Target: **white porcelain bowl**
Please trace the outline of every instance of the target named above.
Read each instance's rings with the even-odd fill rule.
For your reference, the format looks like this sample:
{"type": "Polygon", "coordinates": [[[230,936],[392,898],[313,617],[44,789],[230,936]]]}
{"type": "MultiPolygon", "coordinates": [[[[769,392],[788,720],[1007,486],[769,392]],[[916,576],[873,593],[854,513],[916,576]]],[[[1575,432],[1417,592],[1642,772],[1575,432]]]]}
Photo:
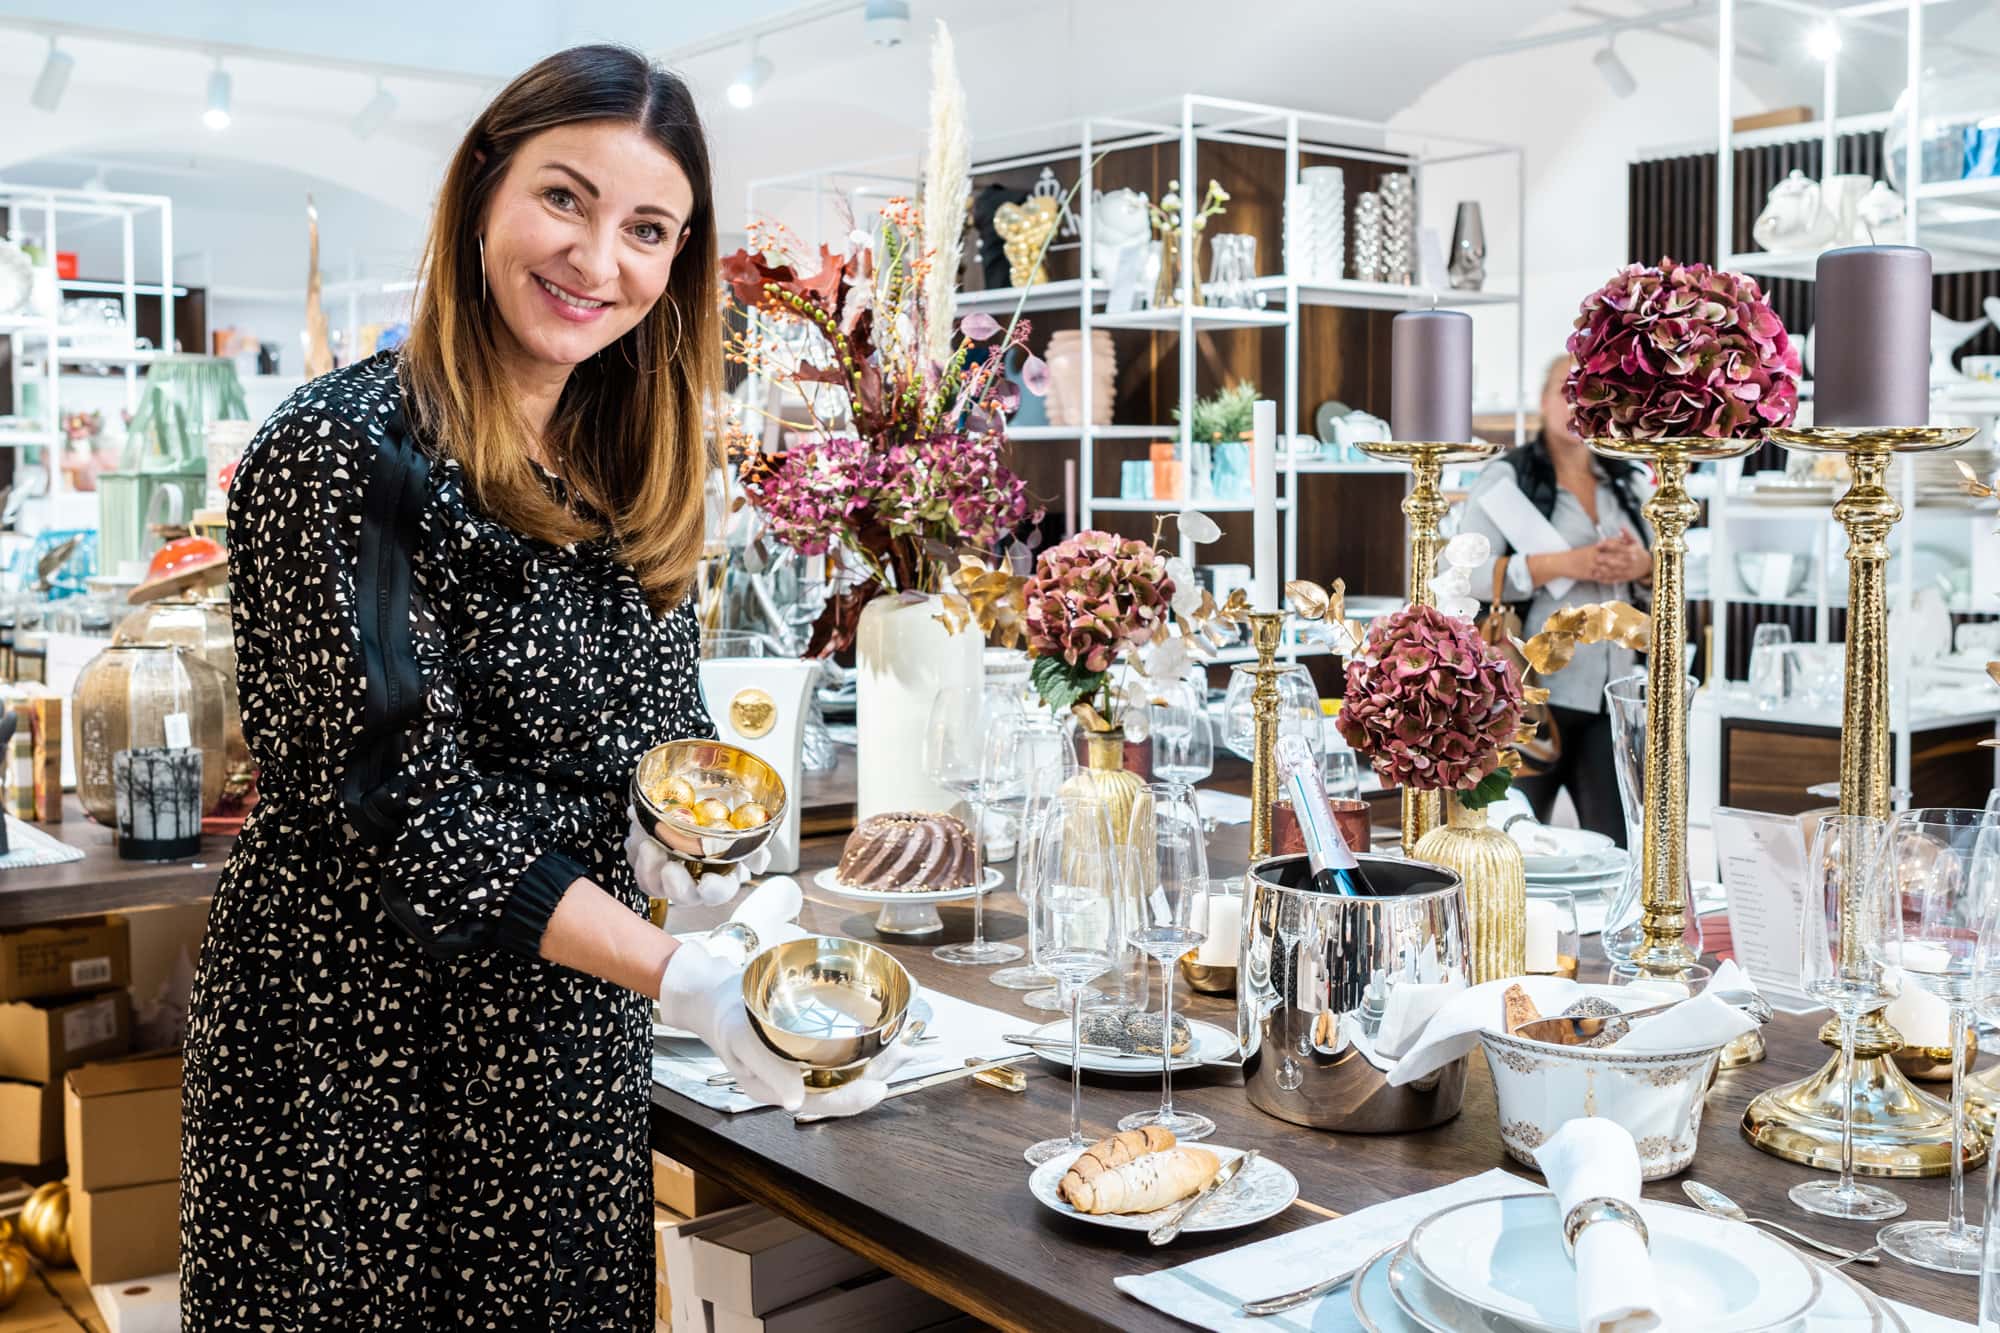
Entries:
{"type": "Polygon", "coordinates": [[[1533,1153],[1569,1119],[1599,1115],[1626,1127],[1637,1145],[1643,1180],[1660,1179],[1685,1169],[1694,1157],[1705,1097],[1722,1045],[1676,1052],[1636,1053],[1558,1045],[1485,1031],[1480,1034],[1496,1089],[1502,1143],[1511,1158],[1539,1171],[1533,1153]]]}

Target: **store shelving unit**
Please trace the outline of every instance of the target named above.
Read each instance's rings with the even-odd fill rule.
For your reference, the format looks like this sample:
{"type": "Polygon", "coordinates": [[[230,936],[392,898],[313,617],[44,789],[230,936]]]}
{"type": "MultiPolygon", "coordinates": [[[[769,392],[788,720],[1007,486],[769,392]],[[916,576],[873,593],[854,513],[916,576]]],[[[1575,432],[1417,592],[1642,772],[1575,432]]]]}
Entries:
{"type": "MultiPolygon", "coordinates": [[[[34,236],[44,248],[46,267],[42,290],[55,292],[58,303],[65,296],[117,297],[123,305],[123,323],[108,336],[80,337],[61,323],[59,308],[0,316],[0,333],[7,336],[16,399],[27,382],[40,385],[40,411],[32,416],[0,416],[0,447],[42,446],[57,455],[63,447],[62,368],[88,365],[117,367],[123,375],[127,410],[138,406],[140,370],[163,351],[138,346],[137,298],[156,295],[161,305],[161,330],[173,330],[173,303],[186,290],[174,285],[172,199],[163,196],[0,184],[0,202],[14,234],[34,236]],[[121,229],[121,272],[118,279],[63,280],[55,274],[55,255],[63,236],[75,226],[116,222],[121,229]],[[140,283],[136,277],[136,222],[149,215],[157,215],[160,246],[158,283],[140,283]]],[[[61,468],[50,467],[50,486],[62,489],[67,483],[61,468]]]]}

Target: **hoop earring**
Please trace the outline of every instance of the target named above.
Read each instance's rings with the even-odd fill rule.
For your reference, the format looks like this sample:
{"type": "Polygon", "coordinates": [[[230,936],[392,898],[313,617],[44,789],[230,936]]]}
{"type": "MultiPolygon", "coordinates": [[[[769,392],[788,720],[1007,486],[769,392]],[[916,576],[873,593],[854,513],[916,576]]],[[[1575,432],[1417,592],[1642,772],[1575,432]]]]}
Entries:
{"type": "Polygon", "coordinates": [[[677,360],[681,352],[684,339],[684,329],[677,305],[669,301],[669,308],[673,315],[675,330],[675,338],[673,347],[668,359],[672,361],[677,360]]]}
{"type": "Polygon", "coordinates": [[[478,249],[481,286],[481,299],[482,305],[487,299],[487,283],[484,257],[483,234],[476,237],[478,249]]]}

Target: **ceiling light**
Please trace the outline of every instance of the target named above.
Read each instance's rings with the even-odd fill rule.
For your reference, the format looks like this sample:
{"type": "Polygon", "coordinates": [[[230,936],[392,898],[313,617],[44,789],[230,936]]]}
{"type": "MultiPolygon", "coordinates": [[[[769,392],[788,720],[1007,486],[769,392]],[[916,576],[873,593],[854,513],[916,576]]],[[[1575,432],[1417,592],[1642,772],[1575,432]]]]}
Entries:
{"type": "Polygon", "coordinates": [[[218,131],[228,128],[231,122],[231,75],[218,63],[208,78],[206,106],[202,118],[204,125],[211,130],[218,131]]]}
{"type": "Polygon", "coordinates": [[[1832,22],[1823,22],[1809,29],[1806,40],[1806,48],[1811,57],[1823,63],[1832,60],[1842,48],[1842,40],[1838,29],[1832,22]]]}
{"type": "Polygon", "coordinates": [[[773,69],[771,61],[758,54],[754,40],[750,48],[750,58],[727,88],[726,97],[731,106],[740,109],[747,109],[752,105],[757,91],[768,79],[773,69]]]}
{"type": "Polygon", "coordinates": [[[1623,99],[1631,97],[1638,87],[1636,78],[1611,44],[1607,44],[1592,56],[1592,62],[1614,96],[1623,99]]]}
{"type": "Polygon", "coordinates": [[[51,113],[57,109],[75,64],[74,57],[56,47],[55,41],[51,39],[48,53],[31,92],[30,101],[32,106],[51,113]]]}
{"type": "Polygon", "coordinates": [[[895,47],[907,40],[911,21],[911,7],[907,0],[866,0],[864,11],[864,25],[870,40],[880,47],[895,47]]]}
{"type": "Polygon", "coordinates": [[[356,137],[365,140],[374,135],[394,113],[398,106],[397,99],[378,81],[373,96],[357,113],[352,122],[352,130],[356,137]]]}

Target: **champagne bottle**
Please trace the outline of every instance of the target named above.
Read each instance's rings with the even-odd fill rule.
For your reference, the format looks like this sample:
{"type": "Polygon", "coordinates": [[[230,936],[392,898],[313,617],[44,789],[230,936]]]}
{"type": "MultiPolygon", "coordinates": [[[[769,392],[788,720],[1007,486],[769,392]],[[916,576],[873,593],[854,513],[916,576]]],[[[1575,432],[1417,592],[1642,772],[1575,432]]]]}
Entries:
{"type": "Polygon", "coordinates": [[[1373,892],[1356,858],[1336,828],[1320,774],[1319,765],[1304,739],[1294,734],[1281,736],[1274,747],[1279,774],[1290,796],[1306,848],[1313,890],[1341,896],[1373,896],[1373,892]]]}

